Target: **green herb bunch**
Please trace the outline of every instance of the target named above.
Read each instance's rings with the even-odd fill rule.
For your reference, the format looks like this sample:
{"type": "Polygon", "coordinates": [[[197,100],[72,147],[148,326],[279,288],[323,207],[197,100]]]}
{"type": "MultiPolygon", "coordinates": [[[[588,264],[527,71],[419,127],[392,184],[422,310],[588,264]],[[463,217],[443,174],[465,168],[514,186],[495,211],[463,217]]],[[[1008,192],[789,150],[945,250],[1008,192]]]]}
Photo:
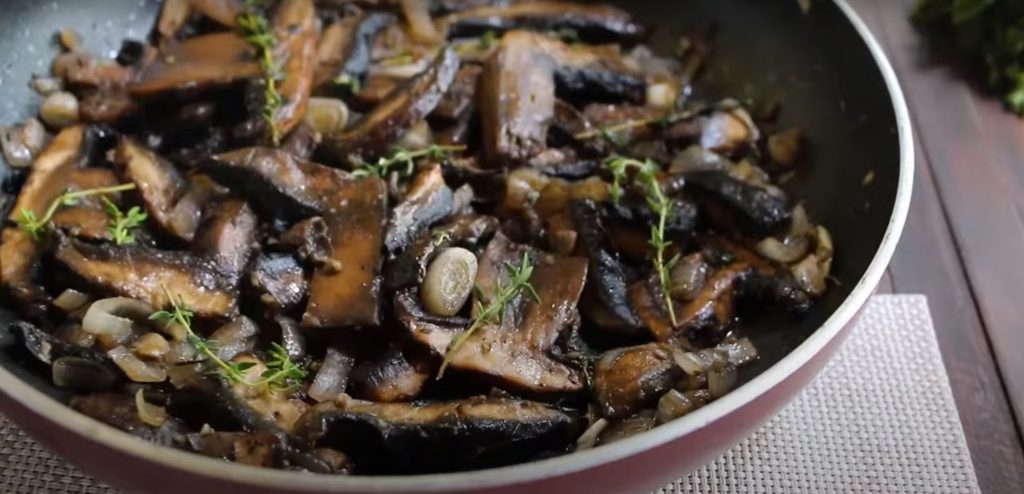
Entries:
{"type": "Polygon", "coordinates": [[[673,213],[673,204],[664,193],[656,175],[661,168],[651,160],[643,161],[617,156],[606,159],[605,166],[612,172],[613,182],[608,188],[612,201],[619,202],[623,194],[623,187],[632,172],[635,180],[644,190],[648,206],[657,217],[657,221],[651,227],[649,243],[654,250],[653,267],[658,276],[666,309],[674,326],[678,324],[674,306],[670,296],[671,280],[670,271],[681,258],[678,254],[671,259],[666,260],[667,250],[672,244],[666,237],[667,224],[673,213]]]}
{"type": "MultiPolygon", "coordinates": [[[[65,191],[53,200],[41,218],[37,216],[33,210],[23,208],[19,210],[17,221],[20,228],[31,236],[37,242],[42,239],[47,227],[55,214],[63,206],[74,206],[79,204],[82,199],[95,196],[102,196],[132,190],[137,187],[133,184],[123,184],[117,186],[105,187],[75,191],[65,191]]],[[[124,242],[130,238],[134,241],[133,237],[127,231],[142,224],[145,220],[145,215],[140,219],[137,214],[129,221],[122,222],[118,228],[124,242]]],[[[117,219],[112,216],[111,231],[113,235],[114,223],[117,219]]],[[[117,245],[122,245],[120,241],[117,245]]]]}
{"type": "Polygon", "coordinates": [[[521,263],[517,265],[506,263],[509,278],[508,282],[497,287],[497,293],[485,303],[485,296],[480,288],[476,288],[477,304],[475,308],[475,316],[473,322],[467,330],[453,338],[446,352],[444,359],[437,375],[437,379],[442,378],[447,367],[458,350],[475,332],[486,324],[498,324],[503,317],[506,309],[510,303],[517,299],[520,295],[524,295],[536,303],[540,303],[539,297],[530,281],[534,268],[528,252],[524,252],[521,263]]]}
{"type": "Polygon", "coordinates": [[[307,375],[306,371],[291,361],[285,349],[277,343],[273,343],[269,352],[270,359],[266,363],[267,370],[262,373],[260,380],[253,382],[246,376],[246,372],[257,364],[253,362],[227,362],[220,358],[216,351],[217,341],[204,339],[193,330],[194,313],[186,304],[181,296],[175,296],[167,292],[171,307],[170,310],[161,310],[150,315],[151,320],[163,322],[168,325],[177,325],[185,330],[187,341],[203,356],[215,366],[218,374],[231,383],[241,383],[249,386],[285,390],[298,386],[307,375]]]}
{"type": "Polygon", "coordinates": [[[396,167],[404,167],[399,171],[404,175],[411,175],[415,168],[415,160],[424,157],[428,157],[435,160],[442,160],[451,153],[466,150],[465,146],[454,146],[432,145],[422,150],[412,151],[399,147],[393,148],[388,156],[379,158],[375,163],[362,162],[354,171],[352,175],[358,178],[376,177],[385,178],[396,167]]]}
{"type": "Polygon", "coordinates": [[[937,32],[951,34],[964,54],[985,73],[988,86],[1003,95],[1007,106],[1018,114],[1024,114],[1024,3],[1019,0],[919,0],[913,12],[913,20],[919,25],[937,32]]]}
{"type": "Polygon", "coordinates": [[[262,12],[262,0],[246,0],[246,11],[238,16],[237,23],[249,44],[256,48],[259,53],[259,61],[263,74],[262,84],[264,88],[264,104],[262,115],[267,124],[271,134],[272,141],[276,145],[280,144],[281,135],[276,123],[276,115],[284,103],[283,98],[278,90],[278,82],[282,80],[284,76],[274,57],[274,50],[277,42],[269,21],[262,12]]]}

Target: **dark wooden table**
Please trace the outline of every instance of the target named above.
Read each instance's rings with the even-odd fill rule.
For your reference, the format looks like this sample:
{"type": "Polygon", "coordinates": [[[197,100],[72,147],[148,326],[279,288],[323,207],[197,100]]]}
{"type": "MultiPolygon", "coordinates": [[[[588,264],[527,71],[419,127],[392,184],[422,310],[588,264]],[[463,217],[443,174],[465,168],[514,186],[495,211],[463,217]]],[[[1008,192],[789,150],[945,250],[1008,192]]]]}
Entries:
{"type": "Polygon", "coordinates": [[[913,119],[917,160],[913,200],[904,234],[880,291],[927,294],[938,338],[982,490],[986,493],[1024,493],[1024,456],[1021,433],[1024,422],[1024,298],[1019,291],[1024,285],[1024,182],[1024,121],[1006,112],[997,98],[977,93],[954,66],[931,46],[907,20],[914,0],[849,0],[886,50],[903,86],[913,119]]]}

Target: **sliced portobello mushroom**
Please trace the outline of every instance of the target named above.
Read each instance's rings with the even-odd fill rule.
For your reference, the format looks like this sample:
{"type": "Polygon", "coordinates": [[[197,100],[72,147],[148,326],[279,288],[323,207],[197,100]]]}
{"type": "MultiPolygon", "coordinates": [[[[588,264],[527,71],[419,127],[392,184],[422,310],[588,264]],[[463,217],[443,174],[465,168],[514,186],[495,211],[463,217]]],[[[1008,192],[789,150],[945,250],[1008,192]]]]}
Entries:
{"type": "Polygon", "coordinates": [[[449,88],[459,67],[459,57],[450,49],[443,49],[426,70],[393,90],[386,99],[377,106],[350,129],[337,133],[325,135],[320,152],[334,163],[345,163],[351,155],[370,156],[381,156],[403,134],[433,111],[449,88]]]}
{"type": "Polygon", "coordinates": [[[576,417],[538,403],[506,399],[471,398],[459,401],[417,404],[352,402],[345,404],[323,403],[312,408],[302,419],[295,432],[310,444],[327,445],[344,452],[362,469],[369,473],[410,473],[503,465],[565,449],[579,431],[579,422],[576,417]]]}

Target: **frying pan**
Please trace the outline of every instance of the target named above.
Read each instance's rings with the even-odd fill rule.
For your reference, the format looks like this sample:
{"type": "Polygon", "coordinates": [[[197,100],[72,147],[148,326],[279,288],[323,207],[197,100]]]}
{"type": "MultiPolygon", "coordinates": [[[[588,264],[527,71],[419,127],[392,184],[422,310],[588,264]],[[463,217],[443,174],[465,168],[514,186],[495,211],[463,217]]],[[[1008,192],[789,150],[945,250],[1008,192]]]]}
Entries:
{"type": "MultiPolygon", "coordinates": [[[[878,44],[844,0],[816,0],[805,14],[794,0],[631,0],[624,6],[655,30],[652,43],[666,48],[683,33],[697,29],[713,31],[713,56],[695,93],[702,98],[735,97],[757,101],[779,101],[781,125],[800,125],[810,141],[810,162],[787,187],[832,234],[837,248],[833,287],[805,318],[762,321],[747,330],[762,355],[758,363],[741,373],[741,386],[720,400],[669,424],[604,447],[527,464],[474,472],[405,477],[329,477],[240,466],[152,445],[74,412],[61,403],[68,398],[42,378],[28,372],[6,352],[0,351],[0,410],[47,446],[91,473],[134,492],[179,493],[184,491],[265,493],[304,492],[359,493],[384,492],[644,492],[690,472],[744,438],[775,413],[816,375],[851,329],[863,305],[876,286],[894,250],[908,210],[913,172],[913,149],[909,117],[899,85],[878,44]]],[[[39,100],[26,88],[30,73],[45,73],[55,51],[52,34],[64,26],[76,29],[95,53],[114,53],[123,38],[145,39],[159,6],[157,0],[50,1],[4,0],[0,10],[0,122],[16,122],[32,114],[39,100]]],[[[6,330],[14,315],[0,308],[0,348],[11,339],[6,330]]],[[[11,173],[1,164],[0,179],[11,173]]]]}

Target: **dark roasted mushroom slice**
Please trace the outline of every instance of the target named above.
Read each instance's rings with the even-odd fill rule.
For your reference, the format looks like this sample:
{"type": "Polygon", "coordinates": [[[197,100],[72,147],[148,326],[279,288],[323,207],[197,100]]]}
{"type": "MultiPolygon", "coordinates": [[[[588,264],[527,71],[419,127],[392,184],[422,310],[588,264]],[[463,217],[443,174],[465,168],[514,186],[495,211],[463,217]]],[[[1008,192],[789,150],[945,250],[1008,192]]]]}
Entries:
{"type": "Polygon", "coordinates": [[[476,103],[476,91],[479,79],[482,72],[481,67],[474,65],[463,65],[458,71],[450,88],[441,99],[435,110],[431,115],[431,119],[438,119],[453,122],[463,119],[466,115],[474,110],[476,103]]]}
{"type": "MultiPolygon", "coordinates": [[[[510,302],[500,323],[484,323],[450,358],[450,366],[454,369],[483,374],[510,388],[538,393],[565,393],[581,390],[584,380],[578,370],[555,359],[550,353],[556,341],[567,331],[579,323],[577,305],[587,274],[587,259],[551,255],[530,250],[534,270],[531,282],[541,302],[534,303],[522,297],[510,302]]],[[[528,247],[515,244],[499,233],[490,243],[480,262],[476,282],[479,289],[473,304],[484,303],[496,294],[499,285],[508,283],[507,265],[520,263],[528,247]]],[[[437,355],[445,355],[454,333],[430,331],[428,327],[417,324],[407,328],[416,341],[427,346],[437,355]]]]}
{"type": "Polygon", "coordinates": [[[737,262],[720,269],[711,275],[695,299],[683,305],[676,303],[677,323],[674,327],[665,308],[665,302],[656,276],[637,282],[629,288],[630,299],[640,318],[658,341],[667,342],[679,337],[689,337],[700,331],[710,332],[714,336],[732,323],[735,316],[735,298],[739,283],[750,274],[751,268],[746,263],[737,262]]]}
{"type": "Polygon", "coordinates": [[[578,418],[538,403],[505,399],[472,398],[460,401],[422,404],[395,403],[383,404],[354,402],[343,405],[324,403],[312,408],[297,425],[296,433],[311,444],[329,445],[346,453],[358,467],[369,472],[384,472],[407,473],[472,468],[503,465],[563,450],[574,440],[579,430],[578,418]]]}
{"type": "MultiPolygon", "coordinates": [[[[76,205],[63,207],[54,214],[51,223],[54,227],[73,237],[89,241],[98,241],[111,240],[110,227],[110,217],[102,200],[96,197],[88,197],[79,201],[76,205]]],[[[67,191],[78,191],[115,186],[119,183],[116,176],[110,169],[96,168],[80,168],[73,171],[67,185],[67,191]]],[[[117,193],[103,196],[116,205],[120,203],[121,194],[117,193]]]]}
{"type": "Polygon", "coordinates": [[[407,193],[400,203],[392,210],[385,236],[385,245],[391,255],[399,254],[431,226],[446,218],[452,213],[453,201],[453,191],[446,185],[440,166],[433,165],[419,173],[410,185],[407,193]]]}
{"type": "Polygon", "coordinates": [[[60,238],[53,257],[83,283],[102,292],[144,301],[155,307],[170,307],[169,294],[183,299],[197,316],[213,318],[232,318],[238,315],[236,287],[224,280],[216,266],[211,262],[186,253],[158,251],[142,246],[124,247],[87,245],[70,239],[60,238]]]}
{"type": "Polygon", "coordinates": [[[443,18],[441,22],[449,26],[449,36],[468,36],[481,35],[488,31],[505,31],[513,29],[532,29],[544,31],[573,30],[581,40],[591,42],[624,41],[634,41],[644,36],[646,30],[631,17],[627,12],[607,5],[552,1],[538,1],[518,3],[506,6],[486,6],[460,11],[443,18]]]}
{"type": "Polygon", "coordinates": [[[722,206],[708,212],[717,226],[732,229],[738,229],[742,232],[761,236],[774,233],[785,227],[790,218],[790,208],[787,200],[764,188],[738,180],[724,172],[714,171],[698,171],[685,174],[687,185],[700,192],[717,206],[722,206]]]}
{"type": "Polygon", "coordinates": [[[347,77],[355,81],[361,81],[371,63],[371,48],[374,40],[380,31],[395,21],[394,14],[382,12],[374,12],[363,14],[351,15],[325,28],[321,36],[317,54],[317,66],[315,76],[315,87],[319,88],[341,77],[347,77]]]}
{"type": "Polygon", "coordinates": [[[376,402],[390,402],[411,401],[418,397],[427,381],[432,377],[430,373],[434,366],[418,365],[411,362],[403,353],[402,349],[394,345],[389,347],[375,358],[363,362],[356,366],[352,373],[352,396],[376,402]]]}
{"type": "Polygon", "coordinates": [[[105,392],[88,395],[80,395],[72,398],[70,404],[71,408],[85,415],[128,433],[154,443],[169,447],[175,445],[175,438],[187,432],[184,426],[178,421],[174,419],[168,419],[161,427],[154,427],[143,423],[139,416],[135,399],[122,393],[105,392]]]}
{"type": "Polygon", "coordinates": [[[683,376],[682,370],[674,362],[669,344],[651,343],[644,345],[611,350],[602,355],[596,364],[594,372],[594,390],[601,415],[610,418],[623,418],[634,414],[645,408],[652,407],[665,392],[672,388],[676,381],[683,376]]]}
{"type": "Polygon", "coordinates": [[[585,304],[583,311],[586,316],[596,310],[610,314],[612,318],[587,317],[602,329],[631,335],[642,327],[642,323],[633,310],[627,295],[628,281],[625,268],[611,248],[599,209],[592,201],[579,201],[573,204],[573,216],[579,236],[578,244],[589,259],[587,293],[593,297],[597,303],[585,304]]]}
{"type": "Polygon", "coordinates": [[[280,237],[281,245],[294,249],[300,259],[315,266],[322,266],[328,262],[331,249],[326,222],[320,217],[314,217],[307,220],[302,221],[294,225],[280,237]]]}
{"type": "Polygon", "coordinates": [[[293,256],[286,254],[272,254],[268,255],[260,255],[253,264],[250,273],[250,282],[259,292],[261,302],[270,309],[277,310],[290,311],[298,307],[308,294],[308,282],[303,268],[293,256]]]}
{"type": "Polygon", "coordinates": [[[305,328],[331,328],[355,326],[379,326],[381,273],[383,258],[384,230],[387,217],[387,190],[383,181],[375,178],[357,180],[349,179],[339,183],[326,199],[328,204],[324,219],[327,224],[331,242],[330,260],[316,270],[310,285],[310,296],[302,322],[305,328]]]}
{"type": "Polygon", "coordinates": [[[238,280],[247,264],[256,245],[257,218],[245,200],[227,198],[212,202],[207,208],[208,214],[199,227],[192,247],[194,254],[212,259],[222,274],[230,280],[238,280]]]}
{"type": "MultiPolygon", "coordinates": [[[[80,125],[63,130],[36,159],[8,218],[9,221],[16,221],[24,211],[29,211],[39,218],[43,217],[51,202],[65,190],[74,170],[83,156],[86,145],[86,129],[80,125]]],[[[29,233],[19,228],[9,227],[3,229],[0,245],[0,286],[19,302],[28,305],[44,302],[49,298],[43,289],[33,279],[37,262],[42,254],[42,249],[29,233]]]]}
{"type": "Polygon", "coordinates": [[[57,337],[50,333],[28,322],[19,321],[11,324],[11,331],[32,355],[43,364],[50,365],[56,360],[65,357],[72,357],[93,362],[114,371],[116,375],[121,375],[102,352],[74,344],[57,337]]]}
{"type": "Polygon", "coordinates": [[[483,129],[483,148],[486,156],[492,160],[491,167],[526,161],[545,149],[549,125],[556,120],[556,90],[567,98],[591,100],[595,98],[642,102],[645,96],[646,82],[626,66],[618,55],[584,47],[574,47],[542,34],[523,31],[512,31],[503,37],[495,53],[488,59],[481,77],[479,99],[483,129]]]}
{"type": "Polygon", "coordinates": [[[142,67],[134,82],[128,86],[131,94],[137,97],[149,97],[172,91],[203,89],[217,86],[221,86],[262,75],[262,69],[255,60],[253,47],[239,34],[226,32],[199,36],[177,44],[171,45],[160,55],[142,67]]]}
{"type": "Polygon", "coordinates": [[[235,151],[215,156],[203,163],[203,167],[214,180],[253,199],[252,204],[263,216],[298,221],[321,213],[331,208],[329,199],[340,184],[348,180],[343,172],[307,161],[299,160],[287,153],[279,150],[258,147],[235,151]]]}
{"type": "Polygon", "coordinates": [[[279,45],[287,50],[287,59],[282,68],[284,79],[277,90],[285,103],[273,114],[275,129],[279,136],[285,136],[301,122],[307,107],[313,84],[314,72],[316,65],[317,35],[317,22],[316,11],[313,0],[282,0],[273,21],[273,26],[279,45]]]}
{"type": "Polygon", "coordinates": [[[139,145],[129,138],[123,138],[119,143],[115,153],[115,162],[119,172],[125,179],[135,183],[148,212],[158,226],[167,233],[187,242],[191,242],[201,219],[202,203],[202,194],[194,189],[188,179],[179,172],[173,164],[139,145]]]}
{"type": "Polygon", "coordinates": [[[385,267],[385,290],[392,291],[419,285],[423,280],[429,265],[440,251],[452,246],[476,247],[481,241],[489,239],[498,228],[498,220],[492,216],[463,215],[455,218],[450,222],[433,229],[429,236],[422,236],[395,258],[388,261],[385,267]]]}
{"type": "Polygon", "coordinates": [[[382,154],[403,134],[433,111],[451,84],[459,67],[459,58],[450,48],[441,51],[428,69],[392,91],[389,96],[349,130],[325,136],[321,146],[322,152],[336,163],[344,163],[350,155],[377,156],[382,154]]]}
{"type": "Polygon", "coordinates": [[[486,62],[480,81],[479,97],[483,138],[483,149],[489,167],[498,167],[510,162],[524,162],[541,151],[546,146],[548,126],[554,115],[555,95],[555,85],[553,77],[555,65],[551,57],[543,55],[537,41],[544,38],[539,34],[516,31],[508,34],[503,38],[497,50],[486,62]]]}
{"type": "Polygon", "coordinates": [[[186,435],[185,439],[190,450],[203,455],[247,465],[262,467],[280,467],[283,463],[284,450],[286,446],[280,437],[267,433],[223,432],[211,432],[209,433],[195,433],[186,435]]]}

